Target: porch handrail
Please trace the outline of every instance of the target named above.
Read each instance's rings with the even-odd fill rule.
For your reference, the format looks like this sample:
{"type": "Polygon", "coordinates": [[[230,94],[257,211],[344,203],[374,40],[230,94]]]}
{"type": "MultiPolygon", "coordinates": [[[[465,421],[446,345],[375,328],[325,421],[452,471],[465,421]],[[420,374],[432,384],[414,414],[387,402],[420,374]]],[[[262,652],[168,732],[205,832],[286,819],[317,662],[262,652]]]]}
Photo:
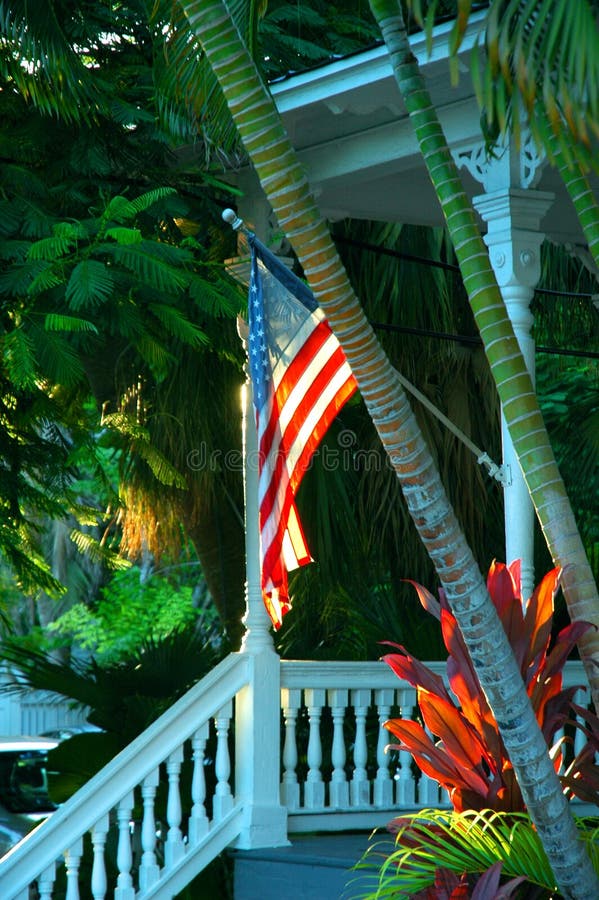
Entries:
{"type": "MultiPolygon", "coordinates": [[[[251,658],[242,652],[228,656],[100,771],[94,776],[48,819],[42,823],[0,861],[0,881],[4,900],[12,900],[26,895],[29,884],[50,868],[89,831],[129,794],[147,778],[205,723],[211,719],[250,682],[251,658]]],[[[232,799],[222,818],[229,818],[236,805],[232,799]]]]}

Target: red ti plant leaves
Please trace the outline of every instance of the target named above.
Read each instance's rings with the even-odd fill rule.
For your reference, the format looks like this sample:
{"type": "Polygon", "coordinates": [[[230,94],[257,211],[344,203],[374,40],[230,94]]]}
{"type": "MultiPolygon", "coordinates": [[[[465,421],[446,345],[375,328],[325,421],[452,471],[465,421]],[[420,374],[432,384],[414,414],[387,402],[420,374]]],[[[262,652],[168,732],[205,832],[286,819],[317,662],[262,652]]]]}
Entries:
{"type": "MultiPolygon", "coordinates": [[[[434,739],[418,724],[408,720],[394,719],[384,724],[401,742],[400,749],[408,750],[425,774],[437,780],[447,791],[455,810],[488,808],[506,811],[523,810],[523,800],[496,723],[479,684],[457,623],[442,591],[438,602],[423,586],[415,585],[422,607],[440,621],[445,646],[448,650],[447,675],[453,697],[442,679],[398,645],[393,645],[398,652],[385,656],[384,660],[400,678],[417,688],[421,716],[434,739]]],[[[590,625],[586,623],[571,624],[561,631],[550,648],[554,598],[558,587],[560,572],[556,568],[545,576],[524,606],[521,594],[520,565],[518,561],[509,566],[494,562],[488,573],[488,589],[515,655],[536,716],[558,770],[570,739],[555,743],[557,733],[569,723],[581,728],[571,701],[578,688],[563,689],[563,667],[578,638],[590,625]]],[[[562,778],[565,791],[586,799],[591,796],[599,797],[599,769],[594,763],[594,750],[599,744],[599,719],[589,714],[582,729],[593,751],[578,753],[562,778]]]]}

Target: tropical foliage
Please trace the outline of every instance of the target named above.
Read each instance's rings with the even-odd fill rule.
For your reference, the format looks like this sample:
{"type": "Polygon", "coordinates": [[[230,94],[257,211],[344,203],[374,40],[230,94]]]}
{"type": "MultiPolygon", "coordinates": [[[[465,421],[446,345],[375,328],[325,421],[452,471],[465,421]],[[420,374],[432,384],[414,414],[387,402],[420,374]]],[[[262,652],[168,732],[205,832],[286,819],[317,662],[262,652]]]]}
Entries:
{"type": "MultiPolygon", "coordinates": [[[[424,900],[442,900],[449,872],[463,882],[450,896],[451,900],[464,897],[499,900],[513,895],[514,883],[509,881],[496,888],[479,874],[491,871],[525,886],[525,893],[516,893],[530,900],[548,900],[555,895],[555,885],[549,862],[537,833],[525,813],[502,813],[490,811],[453,811],[429,809],[397,821],[396,849],[381,860],[381,848],[377,841],[373,841],[367,853],[357,865],[361,883],[365,873],[372,876],[372,890],[352,893],[349,885],[348,896],[370,900],[402,896],[424,900]],[[474,885],[482,883],[492,893],[467,893],[465,882],[474,885]],[[437,891],[436,882],[441,882],[441,891],[437,891]]],[[[598,831],[596,821],[579,819],[577,823],[579,835],[591,856],[595,870],[599,872],[598,831]]]]}
{"type": "MultiPolygon", "coordinates": [[[[409,751],[421,770],[447,790],[450,802],[456,811],[491,809],[507,812],[524,810],[525,805],[495,719],[484,695],[455,619],[442,591],[439,602],[422,586],[416,585],[420,602],[440,623],[448,655],[447,676],[453,697],[442,679],[400,647],[400,653],[388,654],[383,659],[399,677],[417,688],[418,705],[424,726],[409,719],[392,719],[384,725],[401,743],[390,747],[409,751]]],[[[518,561],[509,567],[495,563],[490,568],[487,581],[489,592],[514,652],[539,725],[550,749],[556,771],[563,771],[562,779],[565,789],[594,804],[599,801],[599,769],[587,766],[599,745],[599,734],[595,716],[577,707],[587,721],[589,742],[576,756],[569,752],[568,767],[564,768],[565,746],[561,732],[565,725],[574,721],[572,702],[578,687],[563,688],[563,667],[577,640],[580,631],[589,626],[579,622],[568,625],[552,640],[553,599],[558,588],[559,572],[555,569],[545,576],[523,608],[518,561]]]]}
{"type": "MultiPolygon", "coordinates": [[[[577,2],[574,16],[569,0],[535,0],[529,3],[518,0],[497,0],[489,4],[480,23],[480,31],[472,53],[470,70],[484,116],[483,120],[491,142],[510,129],[519,139],[522,117],[526,118],[533,135],[554,160],[556,151],[562,152],[569,164],[575,163],[598,170],[595,143],[599,135],[599,36],[596,25],[596,5],[592,2],[577,2]]],[[[453,53],[459,48],[473,8],[472,2],[459,1],[449,42],[453,53]]],[[[418,22],[431,31],[440,5],[439,0],[407,0],[418,22]]],[[[458,79],[458,66],[454,57],[453,76],[458,79]]]]}
{"type": "MultiPolygon", "coordinates": [[[[184,162],[173,154],[171,137],[157,125],[154,55],[165,44],[161,26],[149,22],[144,4],[49,4],[36,8],[20,3],[0,7],[0,29],[3,36],[1,110],[2,184],[0,242],[0,301],[2,305],[2,454],[0,554],[28,597],[37,597],[20,630],[50,621],[74,599],[92,602],[106,575],[106,562],[116,561],[109,548],[136,554],[181,546],[186,539],[181,527],[181,498],[192,496],[187,507],[197,506],[194,473],[186,464],[186,454],[203,443],[202,422],[214,421],[207,407],[191,410],[189,385],[212,379],[215,357],[229,406],[236,404],[241,367],[229,349],[236,339],[234,316],[244,301],[237,288],[223,272],[220,260],[231,253],[230,239],[219,225],[220,199],[229,189],[202,170],[192,155],[184,162]],[[175,496],[168,515],[150,496],[157,484],[175,496]],[[195,425],[180,440],[186,411],[195,425]],[[169,405],[175,382],[179,399],[179,406],[169,405]],[[156,441],[170,423],[171,440],[156,441]],[[162,522],[161,541],[154,539],[157,518],[162,522]],[[52,597],[68,590],[59,605],[52,597]]],[[[228,491],[241,519],[241,489],[228,491]]],[[[238,575],[235,614],[240,619],[242,575],[238,575]]]]}
{"type": "MultiPolygon", "coordinates": [[[[116,572],[100,590],[97,601],[91,605],[79,601],[47,626],[46,633],[53,647],[52,637],[61,643],[67,641],[90,653],[98,663],[105,665],[116,662],[133,653],[148,640],[159,642],[173,632],[177,632],[191,626],[202,613],[194,601],[193,580],[171,579],[152,574],[144,576],[138,565],[116,572]]],[[[210,610],[203,610],[203,628],[208,624],[210,610]]],[[[213,609],[213,618],[217,618],[213,609]]]]}

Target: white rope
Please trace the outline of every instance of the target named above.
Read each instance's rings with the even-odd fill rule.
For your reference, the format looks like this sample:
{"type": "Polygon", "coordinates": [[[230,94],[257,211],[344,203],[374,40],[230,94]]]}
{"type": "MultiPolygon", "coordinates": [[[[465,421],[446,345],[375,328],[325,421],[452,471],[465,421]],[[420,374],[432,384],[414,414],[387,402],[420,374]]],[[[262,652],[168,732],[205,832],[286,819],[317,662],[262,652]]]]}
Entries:
{"type": "Polygon", "coordinates": [[[486,466],[489,476],[504,484],[505,476],[504,469],[493,461],[486,452],[482,450],[472,441],[420,391],[398,372],[396,371],[397,376],[403,387],[415,397],[440,421],[461,441],[467,446],[476,457],[479,464],[486,466]]]}

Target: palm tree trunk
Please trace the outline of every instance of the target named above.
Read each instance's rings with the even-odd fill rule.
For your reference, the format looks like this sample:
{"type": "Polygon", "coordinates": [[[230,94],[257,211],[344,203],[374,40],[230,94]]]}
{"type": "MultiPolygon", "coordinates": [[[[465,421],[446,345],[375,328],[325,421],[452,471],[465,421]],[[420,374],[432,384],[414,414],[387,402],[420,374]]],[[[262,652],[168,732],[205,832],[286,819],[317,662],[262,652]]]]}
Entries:
{"type": "Polygon", "coordinates": [[[418,64],[410,48],[399,0],[370,0],[370,5],[387,45],[396,79],[411,119],[432,182],[442,207],[474,315],[497,388],[507,425],[540,523],[555,564],[563,568],[562,585],[572,620],[589,621],[598,627],[588,630],[578,643],[595,704],[599,706],[599,597],[593,574],[551,446],[538,404],[537,397],[491,266],[486,248],[479,231],[472,206],[466,195],[418,64]]]}
{"type": "Polygon", "coordinates": [[[599,894],[599,886],[581,843],[536,721],[510,647],[473,556],[448,501],[438,473],[401,386],[361,309],[309,188],[305,171],[299,164],[275,106],[241,40],[223,0],[179,0],[224,93],[243,142],[280,224],[294,247],[310,285],[345,352],[373,421],[402,485],[408,508],[445,588],[475,663],[477,672],[495,714],[534,821],[553,862],[556,879],[565,896],[589,900],[599,894]],[[592,885],[591,892],[571,886],[573,872],[577,885],[592,885]]]}
{"type": "Polygon", "coordinates": [[[597,269],[599,272],[599,209],[587,176],[582,171],[580,165],[577,161],[572,161],[570,165],[565,158],[563,148],[555,141],[552,149],[554,161],[574,206],[590,253],[597,269]]]}

